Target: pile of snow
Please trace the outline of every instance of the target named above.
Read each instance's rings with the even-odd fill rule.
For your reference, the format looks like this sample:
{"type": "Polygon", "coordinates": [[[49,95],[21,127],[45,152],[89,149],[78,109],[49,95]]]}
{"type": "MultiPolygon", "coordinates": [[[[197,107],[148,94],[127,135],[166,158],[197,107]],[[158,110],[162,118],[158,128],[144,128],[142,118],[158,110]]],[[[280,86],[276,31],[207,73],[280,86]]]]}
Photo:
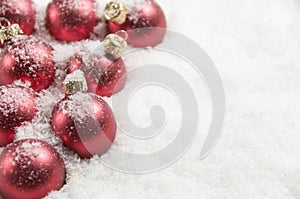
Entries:
{"type": "MultiPolygon", "coordinates": [[[[299,119],[300,109],[299,102],[300,94],[299,84],[300,22],[300,4],[298,0],[249,0],[239,1],[235,0],[221,1],[192,0],[180,1],[158,0],[166,13],[169,28],[177,31],[190,37],[204,48],[216,65],[223,80],[227,99],[227,116],[222,138],[211,155],[203,161],[199,158],[201,145],[209,126],[211,114],[210,96],[203,80],[187,71],[183,71],[191,85],[197,91],[196,95],[199,102],[200,121],[199,135],[192,146],[182,158],[171,166],[160,171],[143,175],[128,174],[116,171],[101,164],[102,158],[108,158],[111,151],[117,148],[135,153],[143,153],[156,151],[174,138],[180,122],[180,108],[176,103],[176,97],[170,97],[170,93],[160,88],[151,87],[139,92],[137,97],[134,97],[128,107],[131,118],[136,125],[147,126],[151,121],[149,115],[151,107],[156,104],[162,104],[167,114],[165,130],[157,137],[152,140],[137,140],[118,131],[115,143],[109,152],[103,157],[96,156],[89,160],[82,160],[70,150],[62,146],[61,141],[53,134],[50,124],[50,118],[53,108],[64,96],[61,84],[65,76],[64,70],[69,57],[83,49],[93,49],[98,42],[92,41],[85,41],[69,44],[57,42],[48,34],[44,25],[45,11],[48,0],[43,1],[35,0],[35,6],[37,10],[37,23],[35,36],[51,43],[55,50],[54,57],[58,68],[53,86],[41,92],[38,101],[39,112],[33,122],[19,128],[15,139],[32,138],[39,138],[54,146],[64,160],[67,170],[67,183],[61,190],[50,193],[46,198],[50,199],[69,198],[198,198],[218,199],[223,198],[270,198],[274,199],[291,198],[295,199],[300,198],[300,128],[299,119]]],[[[138,62],[162,62],[180,69],[183,65],[172,57],[160,56],[154,50],[138,50],[148,58],[140,61],[138,56],[124,59],[128,70],[135,67],[138,62]]],[[[106,1],[99,1],[99,10],[103,9],[106,1]]],[[[99,24],[99,36],[105,25],[99,24]]]]}

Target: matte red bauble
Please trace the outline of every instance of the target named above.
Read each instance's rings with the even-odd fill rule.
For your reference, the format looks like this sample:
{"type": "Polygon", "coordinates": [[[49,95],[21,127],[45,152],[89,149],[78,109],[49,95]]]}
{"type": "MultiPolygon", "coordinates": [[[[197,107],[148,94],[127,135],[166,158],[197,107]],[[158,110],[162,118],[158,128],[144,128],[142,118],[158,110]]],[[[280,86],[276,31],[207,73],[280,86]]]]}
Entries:
{"type": "Polygon", "coordinates": [[[88,158],[94,155],[100,155],[109,149],[116,135],[116,123],[111,109],[107,103],[98,96],[93,94],[80,92],[73,95],[68,96],[58,103],[53,111],[51,124],[54,131],[62,140],[65,145],[77,153],[81,158],[88,158]]]}
{"type": "Polygon", "coordinates": [[[163,11],[159,5],[153,0],[146,0],[138,4],[137,2],[135,6],[129,6],[123,5],[128,8],[122,9],[122,5],[116,6],[113,4],[107,6],[106,11],[106,17],[108,20],[108,32],[113,33],[123,30],[127,31],[128,35],[127,43],[135,47],[140,47],[142,48],[150,46],[153,47],[162,42],[165,34],[166,24],[166,19],[163,11]],[[122,13],[126,12],[127,16],[122,21],[122,13]],[[120,15],[116,15],[116,13],[120,13],[120,15]],[[116,11],[118,12],[111,12],[116,11]]]}
{"type": "Polygon", "coordinates": [[[33,7],[33,4],[31,0],[1,0],[0,3],[0,17],[3,17],[7,19],[12,23],[10,24],[18,23],[21,28],[24,34],[29,35],[34,31],[35,21],[35,15],[36,15],[35,11],[33,7]]]}
{"type": "Polygon", "coordinates": [[[51,190],[58,190],[63,186],[65,178],[65,169],[63,161],[53,147],[43,141],[35,139],[25,139],[10,144],[4,149],[0,156],[0,195],[7,199],[39,199],[45,197],[51,190]]]}
{"type": "Polygon", "coordinates": [[[47,8],[46,21],[46,25],[50,32],[57,40],[69,42],[78,41],[89,38],[91,33],[98,22],[96,14],[96,4],[94,0],[52,0],[47,8]]]}
{"type": "Polygon", "coordinates": [[[55,73],[55,64],[52,53],[53,49],[50,45],[42,41],[31,36],[17,36],[10,44],[5,47],[0,57],[0,85],[12,84],[16,80],[20,80],[24,82],[30,82],[32,88],[36,91],[40,91],[49,87],[52,82],[53,82],[55,73]]]}
{"type": "Polygon", "coordinates": [[[11,85],[7,86],[1,86],[0,89],[0,147],[5,146],[13,141],[16,130],[17,127],[21,126],[23,122],[31,121],[34,117],[36,113],[36,109],[35,100],[36,95],[33,90],[27,88],[11,85]]]}
{"type": "Polygon", "coordinates": [[[114,59],[104,55],[100,56],[95,56],[91,57],[84,64],[81,56],[77,55],[70,58],[69,67],[67,71],[69,73],[74,72],[74,70],[80,69],[84,72],[86,79],[88,87],[88,91],[92,93],[96,93],[97,95],[109,97],[123,89],[125,85],[126,81],[126,71],[124,63],[122,58],[114,59]]]}

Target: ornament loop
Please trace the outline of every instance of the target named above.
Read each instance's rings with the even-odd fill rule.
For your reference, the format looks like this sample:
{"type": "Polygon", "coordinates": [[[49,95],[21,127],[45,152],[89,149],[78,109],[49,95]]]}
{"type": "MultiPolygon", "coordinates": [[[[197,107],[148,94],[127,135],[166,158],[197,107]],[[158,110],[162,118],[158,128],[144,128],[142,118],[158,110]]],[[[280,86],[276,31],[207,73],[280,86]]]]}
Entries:
{"type": "Polygon", "coordinates": [[[11,25],[10,21],[6,18],[2,17],[0,17],[0,28],[3,29],[4,29],[11,26],[11,25]]]}
{"type": "Polygon", "coordinates": [[[128,34],[125,30],[121,30],[115,33],[115,34],[121,37],[125,40],[129,39],[128,38],[128,34]]]}

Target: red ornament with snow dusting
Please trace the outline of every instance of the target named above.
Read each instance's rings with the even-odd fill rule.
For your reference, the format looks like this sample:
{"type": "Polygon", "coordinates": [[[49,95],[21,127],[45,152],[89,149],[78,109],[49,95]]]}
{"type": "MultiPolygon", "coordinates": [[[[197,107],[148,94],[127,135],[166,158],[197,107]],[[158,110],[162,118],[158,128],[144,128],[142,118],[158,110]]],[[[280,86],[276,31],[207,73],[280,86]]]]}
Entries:
{"type": "Polygon", "coordinates": [[[123,30],[127,31],[128,35],[127,43],[135,47],[153,47],[157,45],[163,41],[165,34],[166,30],[166,20],[165,15],[163,11],[159,5],[153,0],[149,0],[139,1],[136,0],[135,3],[131,4],[131,5],[113,1],[107,4],[105,11],[105,16],[107,20],[108,30],[110,33],[114,33],[123,30]]]}
{"type": "Polygon", "coordinates": [[[70,95],[66,97],[58,103],[53,111],[52,116],[51,124],[54,131],[62,140],[65,145],[77,153],[81,158],[89,158],[95,155],[100,155],[109,149],[114,140],[116,133],[116,123],[111,109],[107,103],[95,94],[79,92],[73,95],[70,95]]]}
{"type": "Polygon", "coordinates": [[[91,33],[96,25],[97,25],[98,21],[96,14],[96,4],[94,0],[53,0],[49,4],[47,8],[46,21],[46,25],[49,31],[57,40],[69,42],[76,41],[84,40],[89,38],[91,33]]]}
{"type": "Polygon", "coordinates": [[[4,149],[0,156],[0,195],[6,199],[39,199],[44,197],[51,191],[58,190],[63,186],[65,179],[65,169],[63,161],[53,147],[43,141],[35,139],[25,139],[10,144],[4,149]]]}
{"type": "Polygon", "coordinates": [[[22,125],[22,123],[30,121],[35,117],[36,111],[35,99],[36,95],[34,91],[28,88],[12,85],[7,86],[1,86],[0,89],[0,147],[4,146],[10,143],[14,140],[14,136],[16,131],[16,128],[22,125]]]}
{"type": "Polygon", "coordinates": [[[20,80],[24,82],[30,82],[32,88],[36,91],[40,91],[49,87],[52,82],[53,82],[55,73],[55,64],[52,53],[53,49],[50,45],[42,41],[31,36],[17,36],[10,44],[5,47],[0,57],[0,85],[12,84],[16,80],[20,80]]]}
{"type": "Polygon", "coordinates": [[[67,71],[68,75],[76,70],[80,69],[84,72],[88,87],[88,92],[95,93],[98,95],[103,96],[110,97],[114,94],[120,91],[124,88],[126,81],[126,69],[122,58],[115,59],[109,56],[100,55],[96,56],[91,56],[90,59],[86,60],[86,63],[83,63],[82,56],[77,54],[70,58],[68,65],[69,67],[67,71]]]}
{"type": "Polygon", "coordinates": [[[36,14],[34,8],[33,9],[33,4],[31,0],[1,0],[0,3],[0,17],[3,17],[9,20],[11,24],[18,23],[21,28],[24,34],[29,35],[34,31],[35,22],[35,18],[36,14]]]}

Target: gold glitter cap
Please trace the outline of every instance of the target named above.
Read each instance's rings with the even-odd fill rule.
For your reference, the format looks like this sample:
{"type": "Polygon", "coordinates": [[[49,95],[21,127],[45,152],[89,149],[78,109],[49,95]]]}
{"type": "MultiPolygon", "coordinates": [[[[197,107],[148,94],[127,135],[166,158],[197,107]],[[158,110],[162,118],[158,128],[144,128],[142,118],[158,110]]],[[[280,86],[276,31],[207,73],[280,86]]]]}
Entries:
{"type": "Polygon", "coordinates": [[[80,70],[76,70],[76,71],[70,74],[68,74],[63,82],[63,87],[65,91],[65,93],[71,95],[76,93],[77,92],[84,92],[88,90],[86,79],[85,80],[84,73],[80,70]]]}
{"type": "Polygon", "coordinates": [[[116,58],[118,58],[122,56],[127,46],[127,44],[126,40],[128,36],[128,34],[124,31],[119,31],[116,33],[107,35],[103,42],[104,42],[104,52],[114,56],[116,58]]]}
{"type": "Polygon", "coordinates": [[[23,32],[18,24],[13,24],[11,25],[8,19],[4,18],[5,17],[0,17],[0,42],[2,45],[5,41],[10,40],[14,38],[18,35],[24,34],[23,33],[23,32]]]}
{"type": "Polygon", "coordinates": [[[128,12],[128,10],[123,3],[122,3],[118,1],[112,1],[108,3],[107,3],[104,11],[104,15],[106,19],[106,20],[111,21],[114,23],[119,24],[119,25],[124,23],[126,20],[128,12]]]}

